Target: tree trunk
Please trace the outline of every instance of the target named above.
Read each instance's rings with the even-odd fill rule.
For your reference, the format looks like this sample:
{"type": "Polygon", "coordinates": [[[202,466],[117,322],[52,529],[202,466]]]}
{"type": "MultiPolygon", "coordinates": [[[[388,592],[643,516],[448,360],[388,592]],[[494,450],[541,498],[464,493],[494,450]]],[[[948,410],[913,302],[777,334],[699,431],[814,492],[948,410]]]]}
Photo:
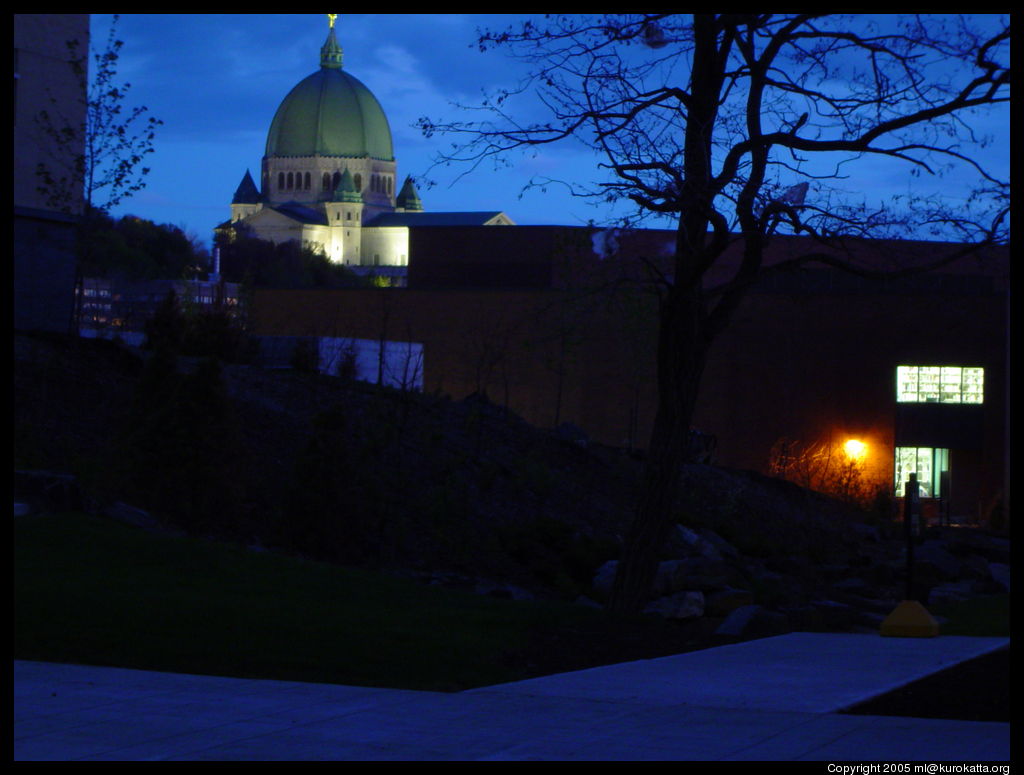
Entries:
{"type": "Polygon", "coordinates": [[[706,243],[714,193],[711,166],[713,134],[727,59],[727,45],[718,51],[718,22],[713,14],[694,15],[693,87],[688,106],[683,159],[684,183],[679,202],[681,216],[676,233],[674,277],[660,308],[657,353],[658,407],[649,447],[643,489],[635,517],[628,533],[608,605],[613,613],[638,613],[649,597],[657,569],[658,555],[675,517],[682,463],[687,462],[690,425],[706,357],[708,335],[701,278],[706,270],[706,243]]]}
{"type": "Polygon", "coordinates": [[[692,416],[705,360],[706,350],[703,333],[703,303],[699,288],[686,289],[675,287],[670,292],[661,311],[658,350],[659,401],[649,447],[642,491],[634,519],[625,538],[625,544],[609,601],[609,611],[622,614],[639,612],[649,597],[657,570],[658,555],[675,518],[682,466],[688,460],[689,434],[692,416]]]}

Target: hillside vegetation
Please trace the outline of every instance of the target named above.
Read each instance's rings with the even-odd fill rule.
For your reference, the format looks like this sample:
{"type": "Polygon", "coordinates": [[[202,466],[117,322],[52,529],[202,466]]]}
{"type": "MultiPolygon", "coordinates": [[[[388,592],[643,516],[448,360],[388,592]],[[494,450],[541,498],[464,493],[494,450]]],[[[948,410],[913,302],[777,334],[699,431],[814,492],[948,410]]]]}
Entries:
{"type": "MultiPolygon", "coordinates": [[[[596,568],[615,556],[635,499],[640,462],[620,451],[575,443],[531,426],[479,396],[457,401],[313,374],[139,353],[106,342],[15,336],[15,464],[18,469],[41,469],[76,474],[87,506],[98,513],[118,501],[146,510],[167,526],[344,564],[485,579],[567,599],[587,593],[596,568]]],[[[824,561],[849,553],[848,515],[841,505],[776,480],[696,465],[679,518],[684,524],[716,528],[739,548],[761,556],[803,554],[824,561]]]]}

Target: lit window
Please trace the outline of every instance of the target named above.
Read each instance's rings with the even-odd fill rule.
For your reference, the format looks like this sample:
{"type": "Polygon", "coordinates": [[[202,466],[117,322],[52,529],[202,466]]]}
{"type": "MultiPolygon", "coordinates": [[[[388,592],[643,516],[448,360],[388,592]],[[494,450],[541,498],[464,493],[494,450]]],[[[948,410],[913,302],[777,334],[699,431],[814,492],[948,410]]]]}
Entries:
{"type": "Polygon", "coordinates": [[[980,367],[936,366],[898,366],[896,382],[897,401],[903,403],[951,403],[982,404],[984,396],[984,369],[980,367]]]}
{"type": "Polygon", "coordinates": [[[900,498],[905,494],[904,489],[911,473],[916,473],[920,488],[920,497],[940,497],[941,472],[949,470],[949,450],[942,448],[912,447],[897,447],[895,451],[895,495],[900,498]]]}

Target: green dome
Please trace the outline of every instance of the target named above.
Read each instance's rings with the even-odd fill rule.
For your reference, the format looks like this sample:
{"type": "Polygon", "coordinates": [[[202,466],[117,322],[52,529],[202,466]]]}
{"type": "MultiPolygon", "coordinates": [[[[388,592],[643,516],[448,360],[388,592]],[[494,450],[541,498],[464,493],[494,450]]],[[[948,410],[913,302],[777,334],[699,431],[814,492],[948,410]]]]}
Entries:
{"type": "Polygon", "coordinates": [[[266,147],[266,157],[303,157],[307,156],[366,157],[387,161],[394,161],[390,127],[378,101],[364,84],[338,67],[322,66],[320,70],[301,81],[285,98],[278,109],[270,126],[266,147]]]}

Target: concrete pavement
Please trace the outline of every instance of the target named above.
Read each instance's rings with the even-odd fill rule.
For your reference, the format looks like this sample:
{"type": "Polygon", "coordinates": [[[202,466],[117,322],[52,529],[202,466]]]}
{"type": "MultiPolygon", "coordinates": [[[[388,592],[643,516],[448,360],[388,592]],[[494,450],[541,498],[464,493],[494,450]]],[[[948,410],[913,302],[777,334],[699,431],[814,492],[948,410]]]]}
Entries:
{"type": "Polygon", "coordinates": [[[794,633],[697,652],[596,668],[450,694],[387,689],[165,673],[90,666],[14,661],[15,760],[650,760],[1001,761],[1010,759],[1010,724],[852,715],[834,712],[976,656],[1007,646],[1008,638],[883,638],[875,635],[794,633]]]}

